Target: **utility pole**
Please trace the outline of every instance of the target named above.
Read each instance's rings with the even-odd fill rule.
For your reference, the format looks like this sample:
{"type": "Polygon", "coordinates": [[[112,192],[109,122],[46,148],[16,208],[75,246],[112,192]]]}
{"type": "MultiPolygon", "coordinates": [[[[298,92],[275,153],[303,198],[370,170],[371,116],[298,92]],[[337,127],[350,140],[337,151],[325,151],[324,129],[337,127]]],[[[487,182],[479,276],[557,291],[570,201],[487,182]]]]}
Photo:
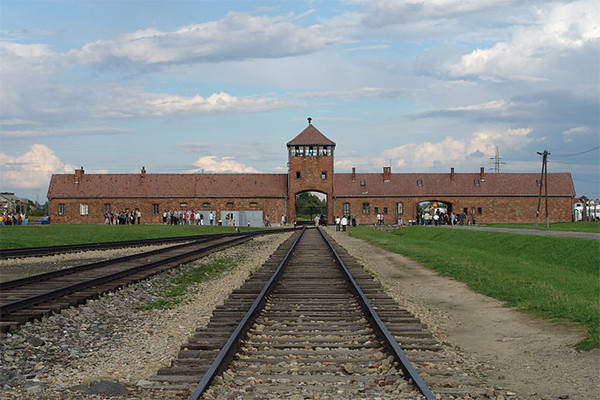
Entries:
{"type": "Polygon", "coordinates": [[[542,168],[540,180],[540,188],[539,192],[537,209],[536,214],[534,220],[534,227],[537,227],[539,218],[541,204],[542,190],[543,187],[545,191],[545,224],[546,228],[549,228],[549,221],[548,200],[547,177],[547,159],[550,154],[546,149],[542,153],[538,152],[536,153],[542,156],[542,168]]]}

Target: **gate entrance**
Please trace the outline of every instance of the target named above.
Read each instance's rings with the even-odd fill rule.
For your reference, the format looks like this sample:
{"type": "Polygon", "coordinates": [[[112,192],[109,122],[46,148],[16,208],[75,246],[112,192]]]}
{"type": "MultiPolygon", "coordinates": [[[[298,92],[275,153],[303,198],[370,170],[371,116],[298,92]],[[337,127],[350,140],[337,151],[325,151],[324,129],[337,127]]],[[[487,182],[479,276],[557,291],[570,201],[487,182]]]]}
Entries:
{"type": "Polygon", "coordinates": [[[314,191],[309,191],[296,194],[295,202],[296,206],[295,213],[296,211],[296,224],[314,224],[317,216],[319,217],[319,225],[327,225],[327,195],[323,193],[314,191]]]}
{"type": "Polygon", "coordinates": [[[417,204],[417,216],[416,223],[422,225],[450,225],[453,221],[451,218],[452,208],[452,204],[434,200],[424,201],[417,204]]]}

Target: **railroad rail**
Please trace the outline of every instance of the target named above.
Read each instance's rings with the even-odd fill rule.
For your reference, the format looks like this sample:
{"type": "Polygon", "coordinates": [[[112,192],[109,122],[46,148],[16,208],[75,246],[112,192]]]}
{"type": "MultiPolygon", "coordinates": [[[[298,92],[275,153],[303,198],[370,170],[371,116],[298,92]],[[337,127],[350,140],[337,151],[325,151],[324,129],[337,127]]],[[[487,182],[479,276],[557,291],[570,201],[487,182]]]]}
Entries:
{"type": "Polygon", "coordinates": [[[204,236],[197,236],[190,242],[138,254],[73,267],[0,283],[0,331],[4,332],[29,321],[34,320],[69,307],[81,304],[104,293],[146,278],[152,275],[211,253],[218,250],[250,240],[254,236],[275,231],[256,231],[240,234],[227,234],[204,236]]]}
{"type": "Polygon", "coordinates": [[[189,400],[204,398],[287,398],[300,395],[328,395],[336,397],[413,399],[418,398],[432,399],[467,394],[485,394],[486,388],[478,379],[467,376],[440,353],[441,347],[418,319],[403,309],[383,291],[381,286],[342,248],[331,241],[321,229],[306,229],[287,240],[263,266],[239,289],[234,291],[222,306],[216,309],[207,327],[198,329],[193,337],[181,347],[179,354],[169,367],[161,368],[147,388],[177,390],[187,393],[195,386],[189,400]]]}
{"type": "Polygon", "coordinates": [[[103,242],[53,246],[33,247],[0,249],[0,259],[31,257],[38,257],[59,254],[86,251],[114,249],[132,247],[138,247],[161,244],[178,243],[201,240],[208,238],[216,238],[233,236],[263,234],[278,233],[292,229],[291,227],[286,229],[273,229],[256,231],[239,233],[227,233],[207,235],[194,235],[170,237],[120,241],[103,242]]]}

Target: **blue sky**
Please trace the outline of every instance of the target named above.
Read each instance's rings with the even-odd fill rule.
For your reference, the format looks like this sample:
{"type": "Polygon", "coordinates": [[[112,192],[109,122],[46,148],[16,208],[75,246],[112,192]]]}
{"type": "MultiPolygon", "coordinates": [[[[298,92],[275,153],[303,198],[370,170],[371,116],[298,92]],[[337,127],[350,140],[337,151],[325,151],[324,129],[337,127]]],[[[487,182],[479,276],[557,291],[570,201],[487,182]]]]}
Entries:
{"type": "Polygon", "coordinates": [[[422,2],[402,0],[290,1],[0,1],[0,190],[44,202],[51,173],[70,173],[82,165],[87,173],[132,173],[144,166],[149,173],[251,172],[286,173],[286,143],[305,128],[309,115],[318,129],[336,143],[335,171],[379,172],[390,163],[394,172],[477,172],[481,166],[494,172],[494,157],[499,150],[501,172],[540,172],[541,159],[537,152],[550,151],[548,172],[572,172],[577,194],[599,199],[600,120],[600,6],[597,1],[435,0],[422,2]]]}

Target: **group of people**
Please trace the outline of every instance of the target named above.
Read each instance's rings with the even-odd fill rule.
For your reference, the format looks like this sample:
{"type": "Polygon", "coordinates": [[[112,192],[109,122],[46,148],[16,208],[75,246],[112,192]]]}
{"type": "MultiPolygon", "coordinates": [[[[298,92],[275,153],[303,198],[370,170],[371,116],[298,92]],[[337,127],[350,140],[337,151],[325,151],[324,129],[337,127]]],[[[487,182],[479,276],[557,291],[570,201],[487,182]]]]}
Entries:
{"type": "Polygon", "coordinates": [[[28,225],[29,219],[25,213],[10,213],[6,212],[0,215],[0,225],[28,225]]]}
{"type": "Polygon", "coordinates": [[[344,215],[341,218],[338,216],[335,217],[335,225],[336,231],[341,231],[345,232],[347,228],[349,219],[348,216],[344,215]]]}
{"type": "Polygon", "coordinates": [[[116,213],[109,211],[105,212],[104,216],[105,220],[105,224],[110,225],[127,225],[141,224],[141,211],[137,208],[133,210],[126,209],[123,211],[116,213]]]}
{"type": "Polygon", "coordinates": [[[163,213],[163,223],[171,225],[215,225],[215,217],[213,211],[209,212],[208,216],[206,221],[203,213],[199,211],[179,210],[169,210],[163,213]]]}
{"type": "Polygon", "coordinates": [[[416,223],[419,225],[432,225],[436,226],[445,225],[449,225],[453,226],[458,225],[463,225],[466,223],[470,223],[470,221],[467,221],[466,215],[462,212],[458,214],[444,212],[439,210],[434,212],[424,211],[416,215],[416,223]]]}

